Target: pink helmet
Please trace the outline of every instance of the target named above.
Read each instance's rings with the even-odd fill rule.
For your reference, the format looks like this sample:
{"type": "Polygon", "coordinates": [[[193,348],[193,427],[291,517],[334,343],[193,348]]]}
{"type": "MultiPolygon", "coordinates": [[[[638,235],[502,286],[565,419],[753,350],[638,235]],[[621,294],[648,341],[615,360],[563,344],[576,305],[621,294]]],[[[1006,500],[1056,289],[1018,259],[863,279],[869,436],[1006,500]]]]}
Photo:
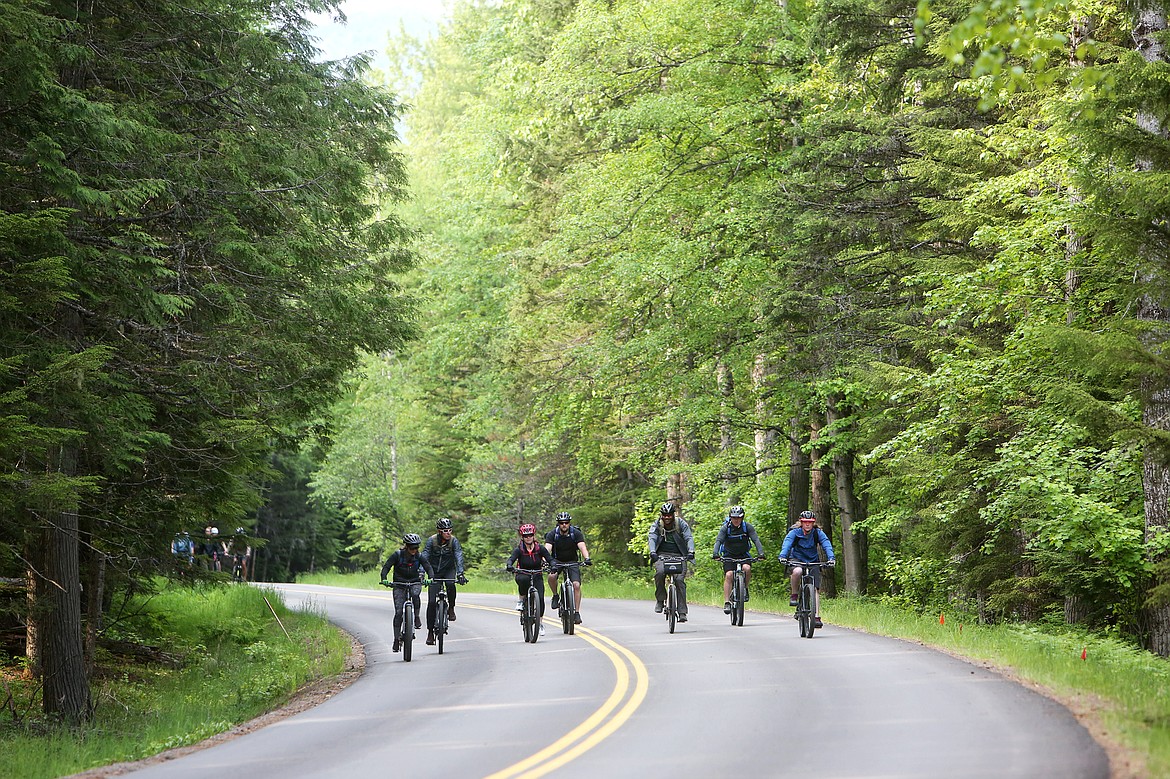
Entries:
{"type": "Polygon", "coordinates": [[[534,524],[524,524],[519,527],[519,531],[521,535],[534,535],[536,531],[534,524]]]}

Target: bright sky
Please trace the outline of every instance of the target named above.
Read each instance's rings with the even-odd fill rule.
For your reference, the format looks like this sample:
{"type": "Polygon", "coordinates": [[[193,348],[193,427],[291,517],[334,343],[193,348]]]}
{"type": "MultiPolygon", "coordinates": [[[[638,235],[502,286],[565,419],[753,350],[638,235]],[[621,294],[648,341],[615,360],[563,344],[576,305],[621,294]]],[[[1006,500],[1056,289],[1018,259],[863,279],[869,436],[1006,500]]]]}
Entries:
{"type": "Polygon", "coordinates": [[[386,63],[384,52],[388,33],[396,32],[401,22],[409,34],[423,38],[435,32],[439,21],[446,13],[446,0],[343,0],[340,7],[348,19],[345,25],[333,23],[325,16],[309,19],[318,23],[311,34],[319,39],[316,45],[323,50],[325,59],[337,59],[370,50],[375,52],[374,66],[385,69],[386,63]]]}

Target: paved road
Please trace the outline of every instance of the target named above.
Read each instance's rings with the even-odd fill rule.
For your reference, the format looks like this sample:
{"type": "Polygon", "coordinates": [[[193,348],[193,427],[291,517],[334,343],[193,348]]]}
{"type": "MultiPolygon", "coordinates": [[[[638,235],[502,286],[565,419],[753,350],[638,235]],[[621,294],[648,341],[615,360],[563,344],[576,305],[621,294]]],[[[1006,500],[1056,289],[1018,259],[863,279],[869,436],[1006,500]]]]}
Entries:
{"type": "Polygon", "coordinates": [[[539,644],[524,644],[511,597],[462,595],[443,655],[417,641],[411,664],[390,652],[392,607],[389,592],[283,585],[289,604],[310,602],[364,642],[368,667],[361,679],[320,706],[230,742],[134,772],[139,779],[199,779],[227,772],[250,779],[406,775],[447,779],[537,777],[616,779],[637,775],[791,777],[842,779],[903,779],[951,777],[1107,779],[1107,756],[1065,708],[993,673],[909,643],[826,626],[813,640],[800,639],[791,617],[748,613],[743,628],[733,628],[720,610],[698,606],[672,636],[647,602],[586,601],[579,635],[566,637],[551,618],[539,644]]]}

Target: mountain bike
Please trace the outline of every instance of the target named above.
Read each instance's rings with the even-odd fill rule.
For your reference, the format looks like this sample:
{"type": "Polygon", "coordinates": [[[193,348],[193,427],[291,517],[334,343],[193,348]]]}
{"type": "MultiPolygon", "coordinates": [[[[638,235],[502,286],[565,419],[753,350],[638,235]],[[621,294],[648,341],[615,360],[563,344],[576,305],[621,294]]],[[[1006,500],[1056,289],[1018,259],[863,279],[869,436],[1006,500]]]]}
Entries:
{"type": "Polygon", "coordinates": [[[686,575],[686,557],[679,555],[662,555],[659,559],[663,564],[663,568],[666,575],[666,599],[664,603],[664,608],[669,632],[673,635],[679,615],[679,590],[681,579],[686,575]]]}
{"type": "Polygon", "coordinates": [[[743,568],[743,564],[763,560],[763,557],[750,557],[735,558],[723,556],[717,558],[722,562],[736,562],[736,568],[733,574],[732,585],[730,591],[730,601],[731,605],[730,616],[732,626],[743,626],[745,604],[748,599],[748,592],[747,575],[743,568]]]}
{"type": "Polygon", "coordinates": [[[406,597],[403,606],[402,622],[397,637],[401,644],[404,662],[410,662],[412,658],[412,649],[415,632],[415,610],[411,588],[415,585],[421,584],[425,586],[426,582],[393,582],[383,582],[383,586],[406,589],[406,597]]]}
{"type": "Polygon", "coordinates": [[[801,637],[812,638],[816,629],[816,616],[817,594],[814,577],[812,572],[814,568],[827,568],[833,566],[827,562],[816,562],[812,563],[794,562],[790,560],[788,564],[789,570],[793,567],[802,567],[802,574],[798,594],[798,601],[794,615],[799,625],[801,637]]]}
{"type": "Polygon", "coordinates": [[[536,643],[539,637],[541,596],[535,585],[536,577],[544,573],[543,569],[529,569],[517,568],[513,570],[517,573],[528,575],[529,579],[529,587],[522,603],[520,619],[525,642],[530,643],[536,643]]]}
{"type": "MultiPolygon", "coordinates": [[[[576,603],[575,589],[567,571],[559,578],[557,587],[558,597],[558,615],[561,621],[564,634],[571,635],[575,634],[575,622],[574,618],[576,603]]],[[[558,571],[580,566],[580,562],[568,562],[562,563],[558,562],[553,570],[558,571]]]]}
{"type": "Polygon", "coordinates": [[[239,582],[244,580],[243,570],[244,564],[244,555],[233,555],[233,566],[232,577],[234,582],[239,582]]]}
{"type": "Polygon", "coordinates": [[[437,578],[430,580],[430,585],[438,585],[435,602],[434,630],[438,654],[444,654],[444,637],[448,630],[450,609],[446,587],[447,583],[455,583],[457,579],[448,579],[437,578]]]}

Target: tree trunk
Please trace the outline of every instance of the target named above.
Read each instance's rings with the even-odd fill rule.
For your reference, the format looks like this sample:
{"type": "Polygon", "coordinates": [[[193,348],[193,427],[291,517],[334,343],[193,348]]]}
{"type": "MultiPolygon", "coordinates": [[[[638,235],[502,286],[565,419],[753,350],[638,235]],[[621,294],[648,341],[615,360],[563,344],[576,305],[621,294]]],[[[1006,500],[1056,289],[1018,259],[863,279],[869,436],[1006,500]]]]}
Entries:
{"type": "MultiPolygon", "coordinates": [[[[44,579],[41,583],[41,601],[34,612],[40,619],[38,631],[41,642],[43,692],[43,707],[46,714],[74,724],[84,721],[91,714],[91,698],[85,667],[81,623],[81,594],[79,560],[79,525],[77,511],[72,508],[51,513],[51,520],[44,531],[43,545],[45,556],[44,579]]],[[[57,466],[61,473],[70,476],[76,473],[77,451],[69,447],[61,447],[57,454],[57,466]]]]}
{"type": "MultiPolygon", "coordinates": [[[[1151,441],[1144,452],[1143,477],[1146,541],[1151,543],[1170,527],[1170,467],[1165,447],[1151,441]]],[[[1139,10],[1133,34],[1135,45],[1148,63],[1165,62],[1164,48],[1160,38],[1167,26],[1164,10],[1158,4],[1139,10]]],[[[1142,381],[1143,409],[1143,423],[1152,429],[1161,432],[1170,431],[1170,387],[1165,376],[1153,373],[1142,381]]],[[[1170,320],[1165,302],[1147,291],[1140,299],[1138,305],[1138,319],[1150,325],[1146,345],[1155,355],[1164,351],[1164,332],[1170,320]]],[[[1156,603],[1149,606],[1146,614],[1149,627],[1149,649],[1162,657],[1170,657],[1170,603],[1156,603]]],[[[1165,284],[1158,270],[1164,258],[1146,256],[1144,280],[1148,290],[1162,290],[1165,284]]],[[[1138,111],[1137,122],[1139,127],[1160,139],[1167,137],[1165,129],[1156,115],[1148,111],[1138,111]]],[[[1160,565],[1156,586],[1169,584],[1165,565],[1160,565]]],[[[1152,170],[1152,162],[1148,159],[1139,162],[1139,170],[1152,170]]]]}
{"type": "Polygon", "coordinates": [[[767,396],[772,372],[769,367],[769,361],[765,355],[759,353],[754,360],[752,371],[752,378],[755,400],[755,425],[754,446],[756,478],[757,484],[773,473],[774,469],[771,465],[775,460],[774,449],[778,435],[771,425],[767,396]]]}
{"type": "Polygon", "coordinates": [[[26,643],[25,652],[29,673],[35,678],[40,678],[42,674],[41,645],[38,627],[40,622],[37,612],[42,602],[41,576],[39,570],[43,568],[43,555],[39,554],[41,551],[40,544],[33,544],[25,553],[25,558],[29,563],[26,569],[26,643]]]}
{"type": "MultiPolygon", "coordinates": [[[[853,480],[854,454],[840,447],[834,447],[833,470],[840,516],[842,547],[839,557],[843,558],[845,579],[844,586],[846,591],[855,594],[862,594],[866,591],[864,554],[865,548],[861,531],[854,532],[854,524],[861,519],[859,502],[856,496],[853,480]]],[[[831,400],[827,409],[827,422],[831,427],[843,418],[831,400]]]]}
{"type": "Polygon", "coordinates": [[[95,547],[92,551],[89,575],[89,588],[87,593],[86,610],[84,652],[86,675],[92,677],[94,671],[98,636],[101,630],[104,607],[104,589],[107,559],[105,554],[95,547]]]}
{"type": "Polygon", "coordinates": [[[789,452],[789,478],[788,523],[789,527],[798,522],[800,513],[809,507],[810,458],[803,445],[807,439],[801,420],[796,416],[790,419],[789,452]]]}
{"type": "MultiPolygon", "coordinates": [[[[810,428],[810,441],[813,445],[810,454],[810,463],[811,509],[816,515],[821,529],[832,539],[834,530],[833,525],[830,472],[832,464],[827,462],[825,448],[817,445],[823,425],[822,420],[814,415],[810,428]]],[[[826,571],[823,581],[823,587],[827,597],[835,597],[837,592],[835,571],[826,571]]]]}
{"type": "Polygon", "coordinates": [[[731,466],[733,456],[734,440],[730,410],[734,402],[734,381],[731,369],[721,356],[717,361],[716,376],[720,398],[720,452],[723,456],[725,465],[722,480],[728,503],[739,503],[739,498],[736,489],[737,478],[731,466]]]}

